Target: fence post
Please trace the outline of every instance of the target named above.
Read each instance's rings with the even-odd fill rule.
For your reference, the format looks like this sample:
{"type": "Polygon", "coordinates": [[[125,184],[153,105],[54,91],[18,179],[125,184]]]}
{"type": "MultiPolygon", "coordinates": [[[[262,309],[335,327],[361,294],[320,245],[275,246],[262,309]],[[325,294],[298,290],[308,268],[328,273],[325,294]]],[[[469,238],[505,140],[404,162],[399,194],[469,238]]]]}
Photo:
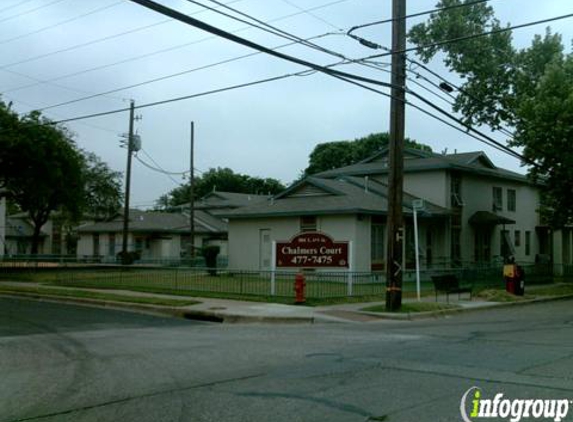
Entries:
{"type": "Polygon", "coordinates": [[[352,296],[353,294],[353,272],[354,268],[353,247],[353,241],[349,242],[348,254],[349,268],[348,266],[347,288],[347,296],[352,296]]]}
{"type": "Polygon", "coordinates": [[[271,262],[271,296],[275,296],[276,292],[276,241],[272,241],[271,262]]]}

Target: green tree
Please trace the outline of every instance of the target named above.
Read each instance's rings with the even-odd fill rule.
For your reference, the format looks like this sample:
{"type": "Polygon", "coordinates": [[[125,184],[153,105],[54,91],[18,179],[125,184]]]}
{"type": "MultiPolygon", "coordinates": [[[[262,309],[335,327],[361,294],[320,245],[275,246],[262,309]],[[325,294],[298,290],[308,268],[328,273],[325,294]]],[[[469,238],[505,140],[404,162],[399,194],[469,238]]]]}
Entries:
{"type": "MultiPolygon", "coordinates": [[[[378,151],[388,146],[389,138],[389,133],[376,133],[350,141],[337,141],[318,144],[311,153],[309,157],[309,165],[304,171],[303,176],[315,174],[320,172],[337,168],[353,164],[363,160],[373,155],[378,151]]],[[[431,151],[430,147],[416,142],[407,138],[405,142],[406,146],[427,151],[431,151]]]]}
{"type": "Polygon", "coordinates": [[[40,238],[40,229],[48,220],[51,212],[57,209],[65,210],[71,217],[77,217],[81,211],[84,188],[84,176],[82,170],[82,157],[66,129],[54,125],[35,111],[21,118],[8,106],[1,102],[0,107],[0,121],[8,123],[1,126],[3,131],[0,137],[0,178],[2,185],[6,188],[8,197],[16,203],[22,211],[27,212],[34,228],[32,239],[32,253],[37,254],[40,238]]]}
{"type": "MultiPolygon", "coordinates": [[[[494,129],[507,128],[514,130],[514,137],[507,142],[510,146],[522,148],[524,157],[531,165],[529,173],[533,180],[544,182],[544,214],[550,224],[557,227],[573,221],[573,198],[570,192],[573,185],[573,151],[570,147],[573,86],[572,56],[564,53],[561,36],[547,29],[544,36],[536,35],[528,48],[518,49],[512,45],[512,36],[510,31],[416,50],[421,59],[427,63],[441,52],[446,66],[461,77],[462,83],[455,102],[454,110],[460,112],[468,125],[488,125],[494,129]]],[[[416,25],[409,32],[409,40],[419,46],[469,35],[494,31],[503,27],[496,17],[492,7],[484,3],[479,3],[432,14],[427,22],[416,25]]],[[[436,6],[440,8],[472,2],[470,0],[441,0],[436,6]]]]}
{"type": "Polygon", "coordinates": [[[121,181],[122,173],[113,170],[94,153],[83,151],[83,166],[82,170],[84,175],[84,197],[82,202],[83,208],[83,214],[91,216],[97,219],[103,219],[111,217],[118,212],[122,205],[123,198],[121,181]]]}
{"type": "Polygon", "coordinates": [[[121,173],[113,171],[94,154],[79,150],[76,145],[70,132],[64,127],[57,126],[37,112],[21,117],[8,105],[0,101],[0,186],[6,188],[9,202],[13,210],[27,212],[34,228],[32,243],[32,253],[37,254],[39,245],[41,228],[49,219],[53,211],[59,211],[58,218],[63,225],[68,226],[78,221],[83,213],[96,218],[104,218],[114,214],[121,205],[121,173]]]}
{"type": "MultiPolygon", "coordinates": [[[[195,179],[194,194],[195,198],[200,198],[215,190],[226,192],[257,194],[276,194],[285,189],[285,187],[280,181],[270,178],[262,178],[236,173],[232,170],[228,168],[212,168],[195,179]]],[[[190,194],[190,188],[188,183],[174,189],[167,194],[161,196],[157,201],[157,209],[166,209],[189,202],[190,194]]]]}

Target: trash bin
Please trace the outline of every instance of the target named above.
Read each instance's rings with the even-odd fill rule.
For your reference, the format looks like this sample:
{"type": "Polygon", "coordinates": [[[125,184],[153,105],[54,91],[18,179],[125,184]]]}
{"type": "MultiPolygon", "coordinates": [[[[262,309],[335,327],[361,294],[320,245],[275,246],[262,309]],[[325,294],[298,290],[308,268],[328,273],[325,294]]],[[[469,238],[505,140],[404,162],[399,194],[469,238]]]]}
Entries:
{"type": "Polygon", "coordinates": [[[514,276],[515,284],[515,294],[519,296],[523,296],[524,295],[525,287],[525,274],[523,270],[523,268],[518,265],[516,265],[515,278],[514,276]]]}
{"type": "Polygon", "coordinates": [[[516,295],[516,277],[517,269],[515,264],[505,264],[503,270],[504,279],[506,286],[506,292],[516,295]]]}

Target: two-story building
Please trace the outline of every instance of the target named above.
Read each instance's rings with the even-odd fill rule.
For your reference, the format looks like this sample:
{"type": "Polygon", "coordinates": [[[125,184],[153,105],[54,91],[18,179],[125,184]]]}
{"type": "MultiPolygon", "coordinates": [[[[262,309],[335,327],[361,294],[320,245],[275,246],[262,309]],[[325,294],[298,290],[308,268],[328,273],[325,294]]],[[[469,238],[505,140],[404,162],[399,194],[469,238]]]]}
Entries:
{"type": "MultiPolygon", "coordinates": [[[[466,265],[488,265],[512,254],[518,262],[532,263],[541,255],[550,253],[550,233],[540,224],[538,211],[540,188],[529,181],[526,176],[496,167],[483,152],[444,155],[406,148],[404,165],[405,265],[411,268],[414,264],[414,235],[412,223],[414,200],[423,199],[423,208],[417,211],[420,224],[418,250],[423,268],[433,268],[466,265]]],[[[354,269],[359,272],[385,268],[388,161],[388,150],[383,151],[357,164],[327,171],[305,179],[268,201],[235,210],[225,215],[229,218],[229,264],[230,268],[269,269],[272,242],[288,240],[298,232],[319,229],[339,241],[352,241],[354,269]]]]}

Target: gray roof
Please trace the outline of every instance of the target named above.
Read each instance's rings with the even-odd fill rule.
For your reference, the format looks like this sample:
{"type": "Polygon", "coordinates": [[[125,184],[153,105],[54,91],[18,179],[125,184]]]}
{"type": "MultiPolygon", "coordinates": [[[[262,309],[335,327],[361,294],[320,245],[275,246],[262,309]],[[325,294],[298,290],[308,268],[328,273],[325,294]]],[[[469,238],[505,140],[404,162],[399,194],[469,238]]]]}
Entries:
{"type": "MultiPolygon", "coordinates": [[[[480,151],[474,152],[449,154],[445,155],[407,148],[405,149],[404,172],[417,172],[447,169],[476,174],[482,176],[488,176],[526,183],[531,183],[529,179],[525,175],[496,167],[489,159],[485,153],[480,151]]],[[[329,170],[314,175],[320,177],[332,178],[344,175],[365,176],[363,175],[386,174],[388,170],[387,162],[383,159],[387,156],[387,149],[384,149],[373,156],[359,163],[335,169],[329,170]]]]}
{"type": "MultiPolygon", "coordinates": [[[[374,214],[379,215],[386,214],[388,206],[387,193],[388,186],[370,180],[367,188],[363,178],[347,177],[336,179],[328,179],[313,177],[309,177],[289,187],[286,191],[263,203],[254,204],[250,206],[229,211],[224,215],[231,219],[238,218],[270,217],[304,215],[347,214],[374,214]]],[[[427,203],[425,216],[450,215],[448,210],[433,204],[427,203]]],[[[403,210],[405,214],[412,214],[412,200],[418,199],[412,195],[404,194],[403,210]]]]}
{"type": "MultiPolygon", "coordinates": [[[[146,212],[138,210],[130,210],[130,214],[129,231],[133,233],[188,233],[190,229],[189,215],[180,213],[154,212],[146,212]]],[[[227,224],[223,221],[210,215],[206,212],[198,210],[195,213],[195,231],[198,233],[222,233],[227,231],[227,224]]],[[[110,221],[100,222],[92,224],[86,224],[79,227],[78,232],[82,233],[119,232],[123,230],[123,218],[119,216],[110,221]]]]}
{"type": "MultiPolygon", "coordinates": [[[[6,225],[5,236],[8,238],[20,237],[29,238],[33,237],[33,226],[28,222],[26,218],[22,218],[10,216],[6,218],[6,225]]],[[[39,236],[43,237],[47,236],[46,232],[41,232],[39,236]]]]}
{"type": "MultiPolygon", "coordinates": [[[[194,205],[195,209],[200,209],[209,210],[212,214],[216,214],[218,210],[222,210],[247,206],[256,203],[263,202],[269,198],[267,195],[260,195],[239,193],[223,192],[214,191],[195,201],[194,205]]],[[[189,209],[189,203],[186,203],[173,208],[175,209],[184,210],[189,209]]]]}

